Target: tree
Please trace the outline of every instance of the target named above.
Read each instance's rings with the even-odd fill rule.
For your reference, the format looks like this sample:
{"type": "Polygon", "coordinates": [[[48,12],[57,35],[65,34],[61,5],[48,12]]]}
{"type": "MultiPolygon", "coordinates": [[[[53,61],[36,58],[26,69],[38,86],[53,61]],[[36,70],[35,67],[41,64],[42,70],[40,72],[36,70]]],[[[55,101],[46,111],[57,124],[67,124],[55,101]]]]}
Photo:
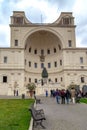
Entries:
{"type": "Polygon", "coordinates": [[[68,89],[72,89],[72,88],[77,90],[78,88],[79,90],[79,85],[72,83],[68,86],[68,89]]]}
{"type": "Polygon", "coordinates": [[[35,92],[36,85],[33,83],[28,83],[26,86],[26,87],[29,91],[30,95],[31,98],[33,95],[34,90],[35,92]]]}

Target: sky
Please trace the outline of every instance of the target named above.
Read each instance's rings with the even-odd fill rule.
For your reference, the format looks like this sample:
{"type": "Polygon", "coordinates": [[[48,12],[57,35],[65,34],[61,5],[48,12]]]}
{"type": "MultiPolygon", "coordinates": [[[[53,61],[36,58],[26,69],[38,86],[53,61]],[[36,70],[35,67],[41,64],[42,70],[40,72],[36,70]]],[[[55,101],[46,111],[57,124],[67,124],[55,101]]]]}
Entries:
{"type": "Polygon", "coordinates": [[[33,23],[51,23],[55,21],[59,16],[61,12],[72,12],[74,17],[75,17],[76,33],[76,46],[79,47],[87,47],[87,0],[0,0],[0,47],[10,47],[10,26],[9,28],[10,20],[10,16],[14,15],[13,14],[13,11],[25,11],[26,17],[33,23]]]}

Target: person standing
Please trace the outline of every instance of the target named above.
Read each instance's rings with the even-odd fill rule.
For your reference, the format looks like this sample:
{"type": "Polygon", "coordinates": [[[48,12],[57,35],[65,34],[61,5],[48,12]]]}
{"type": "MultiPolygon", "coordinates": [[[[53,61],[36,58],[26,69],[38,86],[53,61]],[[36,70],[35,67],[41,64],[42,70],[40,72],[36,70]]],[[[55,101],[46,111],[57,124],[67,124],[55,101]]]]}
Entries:
{"type": "Polygon", "coordinates": [[[57,88],[55,93],[56,101],[59,105],[60,95],[59,90],[57,88]]]}
{"type": "Polygon", "coordinates": [[[46,97],[48,97],[48,90],[46,90],[46,97]]]}
{"type": "Polygon", "coordinates": [[[75,94],[75,89],[73,88],[71,88],[71,95],[72,103],[75,104],[75,96],[76,92],[75,94]]]}
{"type": "Polygon", "coordinates": [[[62,99],[61,104],[65,104],[65,90],[63,88],[61,91],[61,101],[62,99]]]}
{"type": "Polygon", "coordinates": [[[71,96],[70,92],[67,88],[65,95],[67,104],[69,104],[69,100],[71,96]]]}

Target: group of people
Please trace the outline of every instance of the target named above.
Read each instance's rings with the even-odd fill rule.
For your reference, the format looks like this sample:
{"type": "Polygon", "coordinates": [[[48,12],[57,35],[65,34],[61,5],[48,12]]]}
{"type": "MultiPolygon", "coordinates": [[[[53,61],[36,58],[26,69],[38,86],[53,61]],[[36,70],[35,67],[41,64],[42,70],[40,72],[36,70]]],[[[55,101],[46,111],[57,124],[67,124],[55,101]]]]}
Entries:
{"type": "Polygon", "coordinates": [[[79,91],[81,90],[77,91],[73,88],[70,90],[67,89],[67,90],[62,89],[62,90],[55,89],[57,90],[50,90],[50,95],[51,97],[55,97],[56,98],[56,102],[59,104],[62,103],[60,104],[65,104],[65,103],[69,104],[71,100],[72,103],[78,102],[78,104],[81,97],[81,91],[79,91]]]}

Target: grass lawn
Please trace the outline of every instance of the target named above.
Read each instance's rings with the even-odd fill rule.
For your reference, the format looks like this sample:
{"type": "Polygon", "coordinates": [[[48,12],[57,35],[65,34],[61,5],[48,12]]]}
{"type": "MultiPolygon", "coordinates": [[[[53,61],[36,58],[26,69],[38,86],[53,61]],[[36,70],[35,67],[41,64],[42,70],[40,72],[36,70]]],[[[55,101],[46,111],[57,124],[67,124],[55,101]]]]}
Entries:
{"type": "Polygon", "coordinates": [[[28,130],[31,117],[30,113],[28,109],[29,107],[34,101],[33,99],[0,99],[0,130],[28,130]]]}
{"type": "Polygon", "coordinates": [[[81,98],[80,101],[82,103],[86,103],[87,105],[87,98],[81,98]]]}

